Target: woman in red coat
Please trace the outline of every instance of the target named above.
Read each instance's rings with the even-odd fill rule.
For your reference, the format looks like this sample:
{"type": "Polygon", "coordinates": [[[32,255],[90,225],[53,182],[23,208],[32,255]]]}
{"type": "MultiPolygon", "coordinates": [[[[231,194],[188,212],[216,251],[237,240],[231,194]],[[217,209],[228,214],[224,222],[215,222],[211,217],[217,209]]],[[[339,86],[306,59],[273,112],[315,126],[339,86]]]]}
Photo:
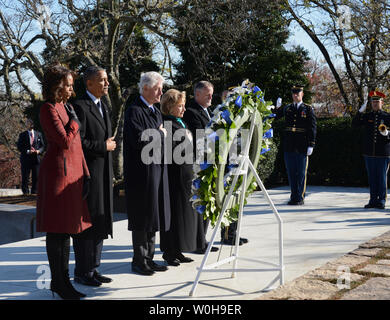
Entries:
{"type": "Polygon", "coordinates": [[[77,299],[86,296],[74,289],[69,279],[69,263],[70,237],[80,233],[91,226],[91,222],[85,198],[87,190],[83,190],[84,178],[89,178],[89,172],[83,154],[79,130],[80,125],[72,106],[66,103],[69,98],[74,95],[73,88],[74,73],[61,65],[55,65],[48,68],[44,75],[42,86],[42,94],[46,101],[40,108],[40,122],[46,137],[48,146],[47,151],[41,163],[38,181],[37,216],[37,231],[46,232],[46,247],[52,278],[50,289],[64,299],[77,299]]]}

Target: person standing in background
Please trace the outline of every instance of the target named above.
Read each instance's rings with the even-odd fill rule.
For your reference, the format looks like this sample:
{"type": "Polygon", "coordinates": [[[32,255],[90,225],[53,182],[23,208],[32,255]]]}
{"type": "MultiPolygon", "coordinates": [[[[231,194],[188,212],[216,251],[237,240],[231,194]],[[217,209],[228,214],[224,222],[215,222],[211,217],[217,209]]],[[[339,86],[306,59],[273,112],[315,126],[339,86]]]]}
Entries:
{"type": "Polygon", "coordinates": [[[31,171],[32,183],[31,190],[31,194],[37,194],[37,184],[41,154],[43,153],[45,146],[44,140],[41,133],[38,131],[34,130],[34,123],[31,119],[27,119],[26,124],[27,130],[21,133],[20,134],[17,143],[17,147],[20,152],[21,173],[22,179],[22,191],[24,195],[28,195],[30,193],[29,186],[29,177],[31,171]]]}
{"type": "Polygon", "coordinates": [[[390,125],[390,114],[382,110],[383,99],[387,96],[378,90],[368,93],[371,99],[372,111],[366,112],[367,101],[363,104],[353,119],[352,126],[363,126],[365,129],[364,138],[363,153],[369,182],[370,194],[370,201],[363,207],[367,209],[371,208],[384,209],[387,197],[387,176],[390,160],[390,138],[388,129],[390,125]]]}
{"type": "Polygon", "coordinates": [[[281,98],[272,112],[276,114],[276,119],[285,118],[285,123],[283,139],[284,151],[284,159],[291,191],[290,199],[287,205],[303,205],[305,196],[307,172],[309,156],[311,155],[315,146],[316,138],[316,118],[312,107],[303,102],[303,90],[304,86],[299,84],[293,86],[291,90],[293,102],[287,106],[281,107],[281,98]]]}

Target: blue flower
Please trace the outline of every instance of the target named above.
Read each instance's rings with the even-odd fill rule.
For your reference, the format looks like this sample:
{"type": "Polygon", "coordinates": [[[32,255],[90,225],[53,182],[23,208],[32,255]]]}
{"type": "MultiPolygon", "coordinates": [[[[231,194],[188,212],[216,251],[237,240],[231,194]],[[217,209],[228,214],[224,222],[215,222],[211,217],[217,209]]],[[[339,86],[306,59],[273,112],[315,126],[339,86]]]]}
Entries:
{"type": "Polygon", "coordinates": [[[242,105],[242,97],[240,96],[238,96],[235,101],[235,105],[237,105],[239,107],[243,106],[242,105]]]}
{"type": "Polygon", "coordinates": [[[270,148],[262,148],[261,153],[261,154],[265,154],[266,152],[270,151],[270,148]]]}
{"type": "Polygon", "coordinates": [[[199,196],[197,195],[193,195],[191,199],[194,200],[200,199],[199,198],[199,196]]]}
{"type": "Polygon", "coordinates": [[[200,205],[196,207],[196,211],[200,214],[203,214],[204,210],[205,212],[206,206],[204,205],[200,205]]]}
{"type": "Polygon", "coordinates": [[[273,130],[271,127],[269,130],[264,133],[263,137],[264,139],[268,139],[273,137],[273,130]]]}
{"type": "Polygon", "coordinates": [[[230,114],[229,110],[224,110],[221,114],[222,118],[230,125],[232,122],[232,120],[230,118],[230,114]]]}
{"type": "Polygon", "coordinates": [[[193,182],[193,185],[195,189],[199,189],[201,184],[201,180],[198,178],[199,179],[195,179],[193,182]]]}
{"type": "Polygon", "coordinates": [[[203,163],[201,163],[200,166],[201,170],[205,170],[212,165],[210,164],[209,164],[205,162],[203,163]]]}
{"type": "Polygon", "coordinates": [[[256,86],[252,89],[253,93],[259,92],[259,90],[261,94],[261,89],[257,86],[256,86]]]}

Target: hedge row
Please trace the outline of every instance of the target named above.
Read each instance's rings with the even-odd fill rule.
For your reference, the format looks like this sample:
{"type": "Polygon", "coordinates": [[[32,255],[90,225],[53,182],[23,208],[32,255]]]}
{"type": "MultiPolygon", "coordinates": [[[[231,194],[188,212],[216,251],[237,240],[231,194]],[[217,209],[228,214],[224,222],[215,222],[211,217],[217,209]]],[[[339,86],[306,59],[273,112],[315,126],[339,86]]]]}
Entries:
{"type": "MultiPolygon", "coordinates": [[[[317,119],[317,139],[313,154],[309,158],[309,162],[307,184],[312,185],[353,186],[357,187],[368,186],[367,176],[361,151],[362,135],[362,129],[351,127],[352,118],[340,118],[322,119],[317,119]]],[[[284,125],[284,120],[278,120],[273,123],[274,132],[273,145],[270,151],[265,154],[265,158],[261,160],[258,169],[259,174],[264,184],[268,187],[288,183],[283,156],[283,141],[281,137],[284,125]]]]}

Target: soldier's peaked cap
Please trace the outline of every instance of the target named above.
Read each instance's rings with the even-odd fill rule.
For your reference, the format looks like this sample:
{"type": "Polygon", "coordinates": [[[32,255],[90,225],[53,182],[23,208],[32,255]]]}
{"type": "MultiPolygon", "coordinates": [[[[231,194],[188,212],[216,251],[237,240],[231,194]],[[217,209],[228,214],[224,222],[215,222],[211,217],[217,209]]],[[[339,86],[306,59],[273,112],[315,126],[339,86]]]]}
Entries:
{"type": "Polygon", "coordinates": [[[369,97],[374,98],[385,98],[386,96],[385,94],[377,90],[373,90],[375,91],[370,91],[369,93],[369,97]]]}

